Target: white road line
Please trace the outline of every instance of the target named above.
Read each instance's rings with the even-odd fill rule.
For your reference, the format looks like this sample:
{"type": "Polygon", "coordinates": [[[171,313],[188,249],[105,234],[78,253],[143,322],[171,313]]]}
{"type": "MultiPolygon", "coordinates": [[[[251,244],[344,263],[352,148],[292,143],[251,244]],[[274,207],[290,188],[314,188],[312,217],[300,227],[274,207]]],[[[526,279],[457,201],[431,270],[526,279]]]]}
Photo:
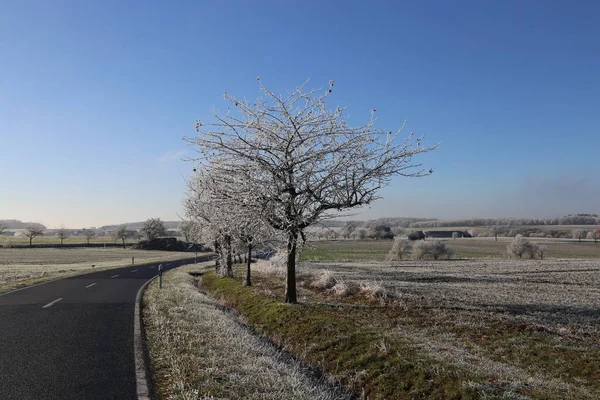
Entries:
{"type": "Polygon", "coordinates": [[[136,268],[135,270],[129,271],[131,272],[134,273],[132,272],[137,272],[138,271],[136,268]]]}
{"type": "Polygon", "coordinates": [[[42,308],[47,308],[62,300],[64,298],[58,298],[58,299],[51,302],[43,306],[42,308]]]}
{"type": "Polygon", "coordinates": [[[136,377],[136,384],[137,400],[150,400],[147,378],[147,374],[144,361],[144,356],[142,334],[142,320],[141,306],[140,305],[143,292],[149,283],[153,281],[156,277],[149,279],[138,291],[135,299],[134,318],[134,354],[136,377]]]}
{"type": "Polygon", "coordinates": [[[96,285],[96,283],[92,283],[92,284],[86,286],[85,288],[89,288],[95,285],[96,285]]]}
{"type": "Polygon", "coordinates": [[[109,278],[115,278],[119,276],[118,274],[114,275],[109,278]]]}

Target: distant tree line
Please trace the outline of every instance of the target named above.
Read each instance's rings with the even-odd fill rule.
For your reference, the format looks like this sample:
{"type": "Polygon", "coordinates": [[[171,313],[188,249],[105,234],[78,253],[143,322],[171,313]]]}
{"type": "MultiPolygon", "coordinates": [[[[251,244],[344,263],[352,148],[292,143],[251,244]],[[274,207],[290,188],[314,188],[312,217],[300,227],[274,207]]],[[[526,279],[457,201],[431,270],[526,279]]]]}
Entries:
{"type": "Polygon", "coordinates": [[[487,227],[491,226],[510,227],[529,226],[552,225],[600,225],[600,215],[594,214],[573,214],[562,217],[548,218],[476,218],[445,220],[418,218],[390,217],[376,219],[365,221],[351,221],[359,226],[368,229],[377,225],[385,225],[391,228],[397,227],[410,228],[437,228],[462,226],[467,227],[487,227]]]}

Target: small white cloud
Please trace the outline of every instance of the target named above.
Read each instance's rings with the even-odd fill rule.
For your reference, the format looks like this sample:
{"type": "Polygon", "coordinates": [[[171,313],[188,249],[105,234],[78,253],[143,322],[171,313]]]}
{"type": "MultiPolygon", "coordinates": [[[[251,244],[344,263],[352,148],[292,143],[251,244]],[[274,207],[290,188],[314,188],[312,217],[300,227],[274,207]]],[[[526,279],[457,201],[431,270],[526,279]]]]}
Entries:
{"type": "Polygon", "coordinates": [[[180,150],[178,151],[169,151],[165,153],[158,158],[158,162],[161,164],[168,164],[175,161],[179,161],[181,160],[186,156],[187,152],[186,150],[180,150]]]}

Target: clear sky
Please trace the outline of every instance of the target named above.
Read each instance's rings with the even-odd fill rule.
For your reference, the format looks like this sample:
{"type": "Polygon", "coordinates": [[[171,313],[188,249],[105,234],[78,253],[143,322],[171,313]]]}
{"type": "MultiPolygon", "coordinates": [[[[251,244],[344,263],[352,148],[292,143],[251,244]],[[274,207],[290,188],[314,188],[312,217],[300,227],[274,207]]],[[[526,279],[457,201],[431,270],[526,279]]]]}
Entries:
{"type": "Polygon", "coordinates": [[[418,159],[436,174],[420,179],[398,178],[382,192],[384,197],[358,218],[385,216],[457,217],[560,216],[576,212],[600,213],[600,141],[598,125],[600,114],[600,1],[300,1],[42,1],[0,1],[0,152],[3,165],[0,181],[0,217],[42,222],[51,227],[77,228],[161,217],[165,221],[179,218],[186,177],[193,166],[180,160],[194,153],[180,138],[193,135],[195,119],[207,120],[212,106],[223,106],[222,92],[251,99],[258,96],[256,76],[277,93],[290,89],[310,78],[310,87],[325,87],[330,79],[337,81],[330,106],[346,106],[352,124],[364,124],[376,107],[379,127],[392,130],[408,119],[408,129],[427,136],[427,143],[441,142],[439,149],[418,159]]]}

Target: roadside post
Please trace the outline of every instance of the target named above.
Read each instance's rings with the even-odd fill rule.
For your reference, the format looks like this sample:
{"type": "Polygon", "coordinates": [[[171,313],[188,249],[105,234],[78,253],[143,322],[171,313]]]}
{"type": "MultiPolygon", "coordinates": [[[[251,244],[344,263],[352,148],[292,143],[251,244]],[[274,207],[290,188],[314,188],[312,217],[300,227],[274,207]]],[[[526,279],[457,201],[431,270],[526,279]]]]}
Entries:
{"type": "Polygon", "coordinates": [[[198,263],[197,262],[197,251],[195,254],[195,259],[194,264],[198,263]]]}
{"type": "Polygon", "coordinates": [[[135,265],[134,260],[134,256],[132,256],[132,266],[135,265]]]}
{"type": "Polygon", "coordinates": [[[159,288],[162,289],[162,275],[163,273],[162,264],[159,264],[158,268],[159,280],[159,288]]]}

